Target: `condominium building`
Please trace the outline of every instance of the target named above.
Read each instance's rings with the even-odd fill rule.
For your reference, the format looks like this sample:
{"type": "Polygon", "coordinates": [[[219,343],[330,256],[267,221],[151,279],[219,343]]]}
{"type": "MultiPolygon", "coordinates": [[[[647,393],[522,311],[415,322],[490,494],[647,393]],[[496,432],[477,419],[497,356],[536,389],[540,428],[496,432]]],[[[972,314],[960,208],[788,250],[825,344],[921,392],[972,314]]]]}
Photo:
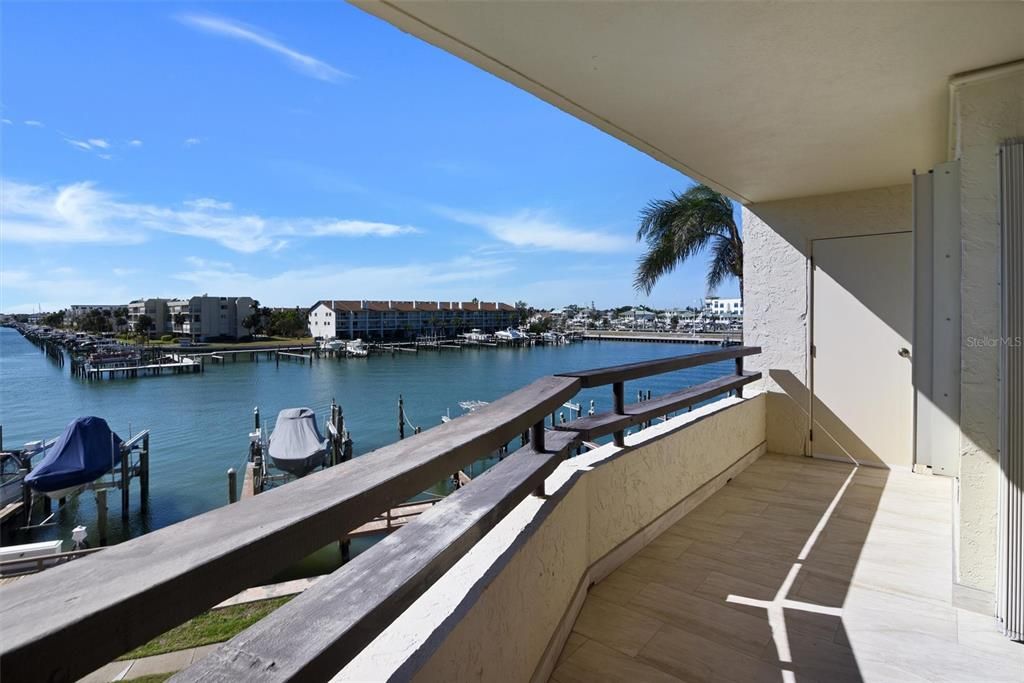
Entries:
{"type": "Polygon", "coordinates": [[[344,300],[321,300],[310,308],[308,315],[310,333],[315,337],[328,338],[406,338],[434,334],[453,334],[474,329],[490,332],[518,324],[521,318],[515,306],[499,302],[400,301],[344,300]]]}
{"type": "Polygon", "coordinates": [[[128,306],[130,325],[134,327],[141,315],[146,314],[154,321],[150,327],[150,335],[174,334],[189,337],[194,340],[203,341],[219,339],[237,339],[249,336],[251,332],[242,325],[245,319],[255,311],[255,301],[249,297],[219,297],[202,295],[179,299],[142,299],[131,302],[128,306]]]}

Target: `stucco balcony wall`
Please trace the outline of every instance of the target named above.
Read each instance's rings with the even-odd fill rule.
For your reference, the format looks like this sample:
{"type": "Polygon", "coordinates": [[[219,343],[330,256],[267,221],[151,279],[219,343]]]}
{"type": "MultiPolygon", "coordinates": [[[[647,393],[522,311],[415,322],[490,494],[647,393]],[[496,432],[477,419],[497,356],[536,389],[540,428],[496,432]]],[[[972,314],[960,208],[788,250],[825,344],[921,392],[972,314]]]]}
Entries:
{"type": "Polygon", "coordinates": [[[389,672],[393,680],[445,681],[458,680],[503,681],[547,680],[589,588],[624,562],[766,452],[766,397],[761,392],[748,398],[725,398],[627,437],[625,451],[610,444],[565,461],[545,483],[545,498],[533,496],[523,502],[337,676],[335,681],[380,680],[389,672]]]}

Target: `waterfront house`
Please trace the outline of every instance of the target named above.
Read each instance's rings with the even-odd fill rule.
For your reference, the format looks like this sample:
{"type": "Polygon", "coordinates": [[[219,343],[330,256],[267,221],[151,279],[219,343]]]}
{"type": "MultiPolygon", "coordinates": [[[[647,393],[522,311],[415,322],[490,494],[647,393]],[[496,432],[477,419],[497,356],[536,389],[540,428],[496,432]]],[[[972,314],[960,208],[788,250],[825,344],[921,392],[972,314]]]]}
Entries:
{"type": "Polygon", "coordinates": [[[364,10],[537,96],[743,203],[745,344],[702,357],[730,360],[716,386],[737,393],[685,411],[698,393],[673,393],[652,402],[625,405],[623,383],[686,366],[668,361],[545,377],[466,416],[302,480],[5,586],[0,664],[11,679],[71,680],[296,561],[526,430],[529,445],[180,674],[178,680],[655,681],[705,680],[1020,681],[1024,632],[1024,424],[1024,238],[1024,42],[1024,3],[472,3],[359,0],[364,10]],[[544,419],[584,387],[613,385],[614,412],[546,431],[544,419]],[[615,440],[560,463],[566,452],[611,430],[615,440]]]}
{"type": "Polygon", "coordinates": [[[706,316],[710,318],[730,318],[728,319],[742,318],[743,314],[743,304],[742,299],[736,298],[722,298],[710,296],[705,298],[704,302],[703,311],[706,316]]]}
{"type": "Polygon", "coordinates": [[[514,306],[499,302],[456,302],[373,300],[321,300],[309,309],[308,316],[310,333],[315,337],[354,339],[410,339],[427,335],[454,335],[476,328],[488,333],[519,324],[519,315],[514,306]]]}

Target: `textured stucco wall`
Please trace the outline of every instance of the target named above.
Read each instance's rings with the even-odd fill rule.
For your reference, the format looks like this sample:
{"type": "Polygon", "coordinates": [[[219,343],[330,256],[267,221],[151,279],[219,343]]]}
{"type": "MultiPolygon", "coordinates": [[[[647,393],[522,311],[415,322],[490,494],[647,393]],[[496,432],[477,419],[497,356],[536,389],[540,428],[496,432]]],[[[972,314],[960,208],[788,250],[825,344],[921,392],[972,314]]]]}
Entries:
{"type": "MultiPolygon", "coordinates": [[[[911,229],[911,186],[907,184],[861,191],[801,198],[749,205],[743,209],[743,226],[745,242],[744,315],[744,343],[762,346],[762,354],[747,360],[747,366],[765,373],[764,385],[769,392],[767,433],[769,450],[789,454],[806,454],[808,450],[808,347],[809,343],[808,256],[812,239],[892,232],[911,229]]],[[[818,432],[816,440],[825,436],[818,432]]]]}
{"type": "Polygon", "coordinates": [[[998,493],[999,391],[998,378],[1000,350],[997,345],[979,344],[972,340],[1000,337],[1000,245],[996,148],[1005,139],[1024,135],[1024,69],[998,77],[964,83],[955,88],[956,124],[961,172],[962,278],[961,425],[958,577],[962,585],[993,592],[996,580],[998,493]]]}
{"type": "Polygon", "coordinates": [[[389,676],[396,680],[439,681],[471,680],[499,682],[530,679],[589,566],[765,441],[765,394],[756,394],[747,399],[726,398],[626,438],[632,450],[622,452],[611,444],[566,461],[546,481],[547,500],[531,497],[523,502],[336,677],[337,681],[380,680],[389,676]]]}

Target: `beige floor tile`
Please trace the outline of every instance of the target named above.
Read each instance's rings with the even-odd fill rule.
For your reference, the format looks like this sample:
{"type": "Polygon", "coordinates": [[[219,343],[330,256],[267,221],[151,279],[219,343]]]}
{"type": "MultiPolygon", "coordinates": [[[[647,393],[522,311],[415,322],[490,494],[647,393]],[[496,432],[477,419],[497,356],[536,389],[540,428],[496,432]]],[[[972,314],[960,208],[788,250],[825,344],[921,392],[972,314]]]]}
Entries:
{"type": "Polygon", "coordinates": [[[653,666],[644,663],[598,643],[588,640],[570,657],[555,669],[552,677],[560,683],[616,683],[620,682],[639,683],[679,683],[679,679],[653,666]]]}
{"type": "Polygon", "coordinates": [[[573,630],[570,634],[556,662],[556,668],[576,652],[588,639],[573,630]]]}
{"type": "Polygon", "coordinates": [[[660,620],[614,603],[590,596],[586,601],[574,626],[574,631],[587,638],[612,648],[628,656],[635,656],[659,629],[662,624],[660,620]]]}
{"type": "Polygon", "coordinates": [[[649,581],[629,572],[620,570],[614,572],[597,583],[589,589],[588,597],[593,596],[621,605],[625,605],[649,583],[649,581]]]}
{"type": "Polygon", "coordinates": [[[758,658],[745,654],[739,650],[670,625],[665,625],[640,652],[637,659],[661,669],[687,681],[717,681],[752,682],[769,681],[776,683],[782,679],[779,668],[758,658]]]}
{"type": "Polygon", "coordinates": [[[764,612],[753,608],[737,605],[740,609],[729,606],[724,600],[718,601],[680,591],[658,584],[650,584],[630,602],[630,608],[691,632],[723,643],[757,656],[771,637],[771,631],[764,612]]]}

